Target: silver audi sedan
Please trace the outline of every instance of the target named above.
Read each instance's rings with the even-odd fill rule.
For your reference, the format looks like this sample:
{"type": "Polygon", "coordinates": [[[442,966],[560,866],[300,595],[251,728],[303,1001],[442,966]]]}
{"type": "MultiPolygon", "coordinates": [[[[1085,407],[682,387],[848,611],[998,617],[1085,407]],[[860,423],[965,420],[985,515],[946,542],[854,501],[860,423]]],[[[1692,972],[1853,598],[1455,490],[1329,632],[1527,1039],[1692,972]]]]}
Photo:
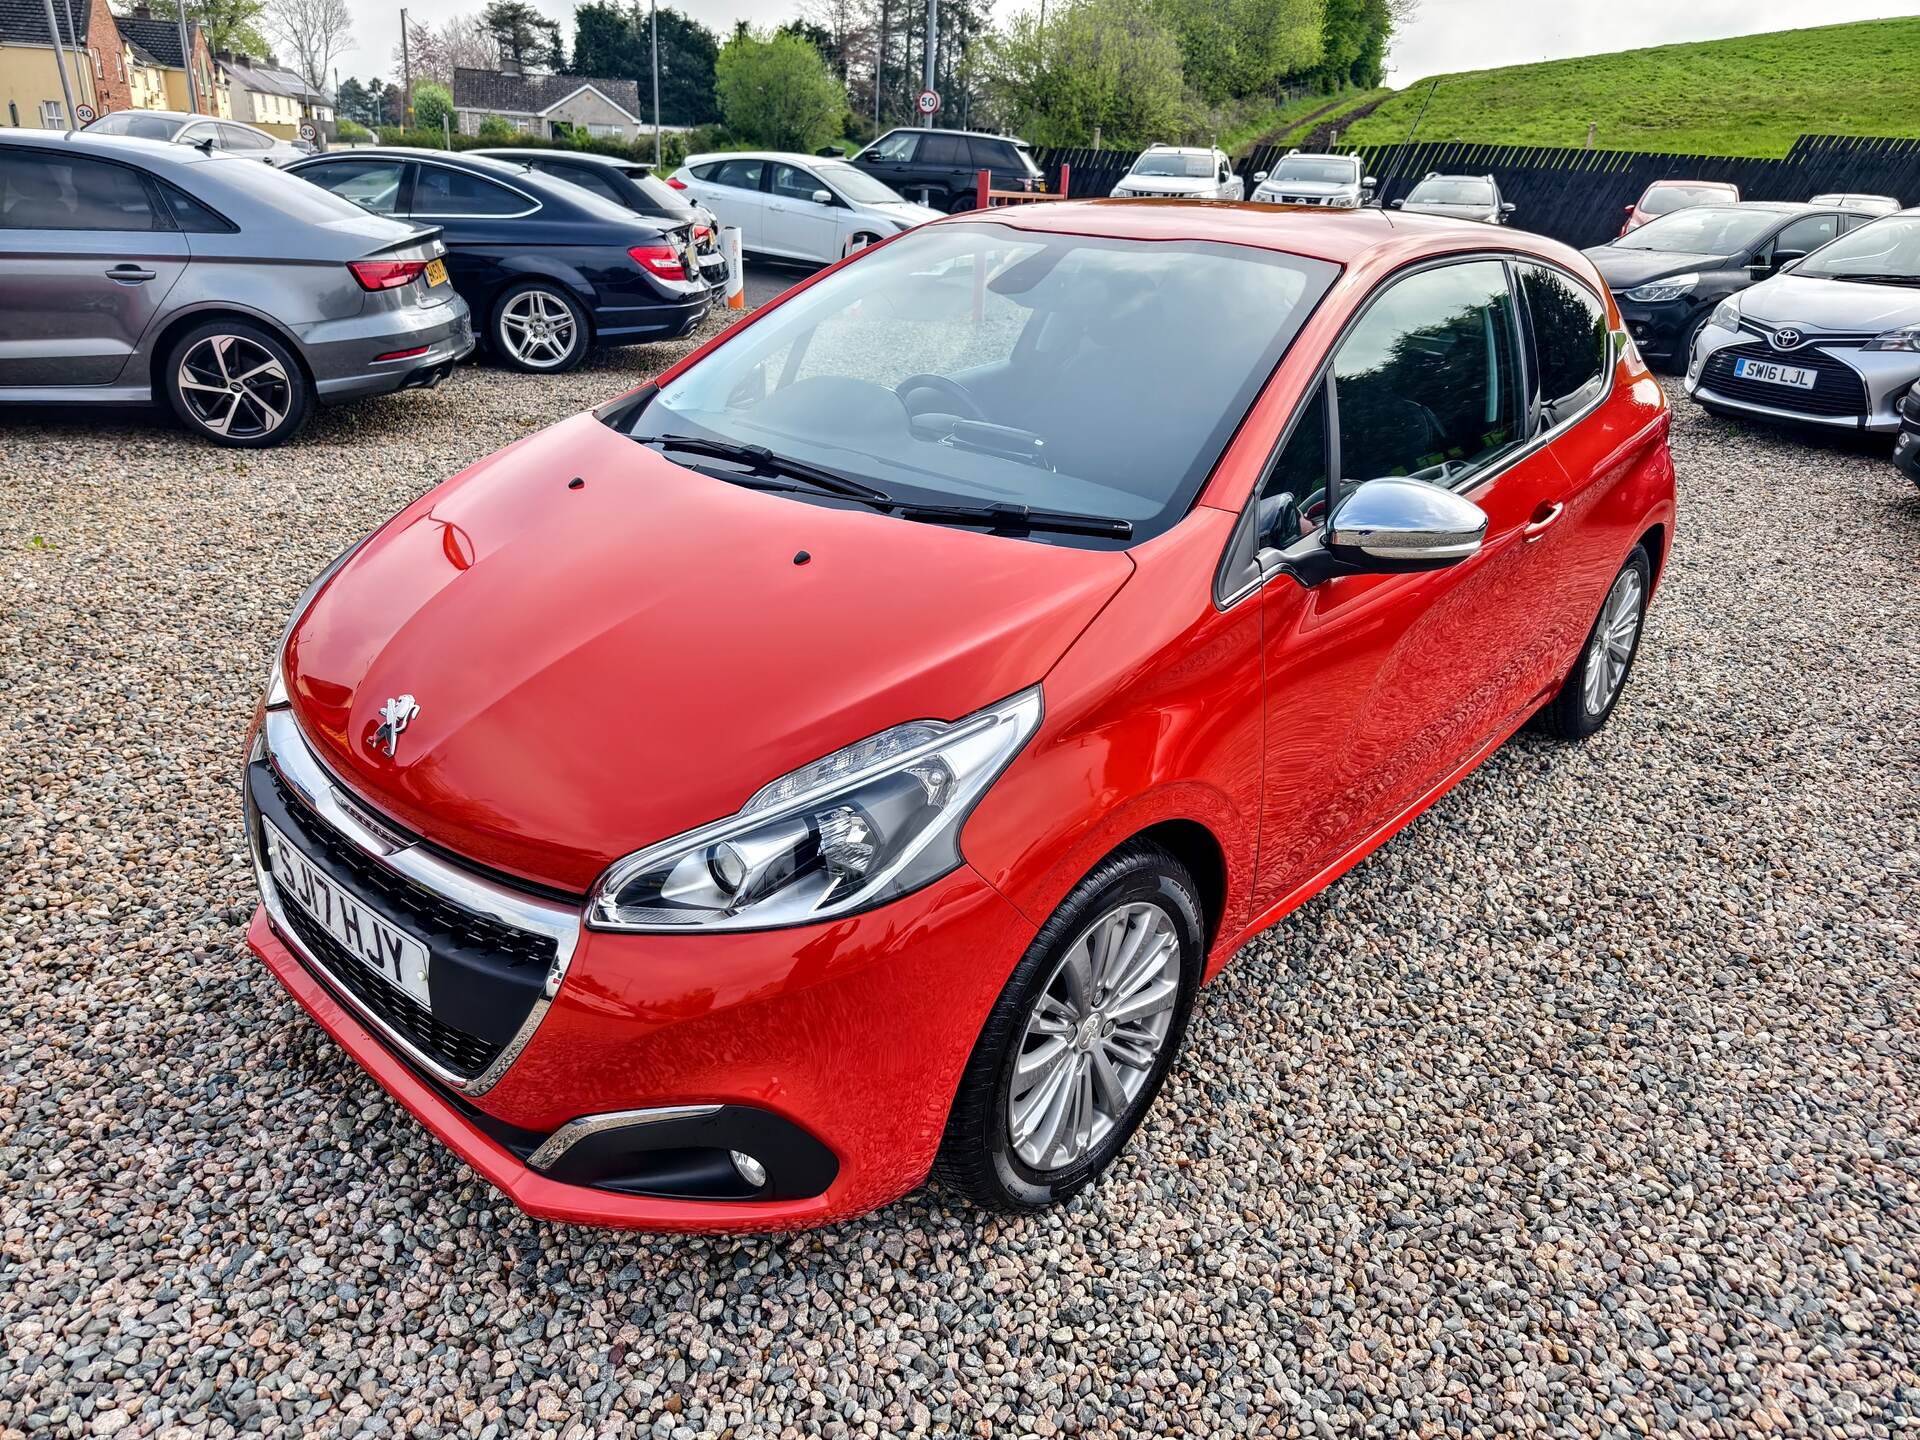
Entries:
{"type": "Polygon", "coordinates": [[[255,448],[283,443],[295,434],[316,405],[436,384],[474,347],[469,311],[448,280],[440,231],[375,215],[274,167],[189,146],[85,133],[15,130],[0,133],[0,405],[166,403],[188,429],[217,444],[255,448]]]}
{"type": "Polygon", "coordinates": [[[1843,235],[1767,279],[1722,301],[1698,336],[1688,359],[1685,384],[1688,394],[1710,412],[1887,433],[1900,430],[1900,399],[1920,378],[1920,210],[1911,209],[1881,218],[1843,235]]]}

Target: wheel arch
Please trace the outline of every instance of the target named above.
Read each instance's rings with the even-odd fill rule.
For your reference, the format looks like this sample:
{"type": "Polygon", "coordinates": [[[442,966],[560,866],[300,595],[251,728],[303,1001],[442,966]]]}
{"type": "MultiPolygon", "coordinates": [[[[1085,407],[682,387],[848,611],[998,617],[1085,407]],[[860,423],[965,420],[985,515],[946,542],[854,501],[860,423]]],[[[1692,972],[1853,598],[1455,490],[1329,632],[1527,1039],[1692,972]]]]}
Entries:
{"type": "Polygon", "coordinates": [[[173,348],[184,334],[204,323],[221,320],[240,321],[265,330],[287,347],[300,369],[311,395],[317,397],[315,375],[299,341],[284,325],[272,318],[239,305],[215,303],[187,311],[170,318],[156,334],[147,361],[149,384],[155,401],[164,403],[167,392],[164,368],[173,348]]]}
{"type": "Polygon", "coordinates": [[[1665,522],[1656,522],[1646,529],[1637,542],[1647,552],[1650,567],[1649,592],[1658,586],[1666,561],[1669,528],[1665,522]]]}

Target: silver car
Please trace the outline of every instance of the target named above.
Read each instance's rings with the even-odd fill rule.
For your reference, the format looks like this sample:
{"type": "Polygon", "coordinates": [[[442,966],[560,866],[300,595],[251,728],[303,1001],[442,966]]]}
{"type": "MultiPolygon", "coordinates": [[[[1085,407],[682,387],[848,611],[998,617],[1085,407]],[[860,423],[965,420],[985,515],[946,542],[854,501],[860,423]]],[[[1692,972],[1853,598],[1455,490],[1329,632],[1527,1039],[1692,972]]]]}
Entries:
{"type": "Polygon", "coordinates": [[[188,147],[89,134],[17,130],[0,135],[0,404],[145,404],[164,399],[189,429],[219,444],[254,447],[283,443],[299,429],[315,405],[437,384],[474,345],[468,308],[448,282],[439,230],[378,217],[278,169],[188,147]]]}
{"type": "Polygon", "coordinates": [[[1900,430],[1900,399],[1920,377],[1920,210],[1908,210],[1864,224],[1719,304],[1693,344],[1686,371],[1686,391],[1708,411],[1888,433],[1900,430]]]}
{"type": "Polygon", "coordinates": [[[1127,175],[1111,190],[1112,196],[1227,200],[1238,201],[1244,199],[1244,183],[1223,151],[1208,147],[1180,147],[1155,143],[1139,155],[1127,175]]]}
{"type": "Polygon", "coordinates": [[[1294,152],[1282,158],[1271,171],[1256,172],[1252,200],[1261,203],[1357,209],[1371,202],[1376,184],[1374,177],[1365,175],[1361,160],[1356,156],[1294,152]]]}
{"type": "Polygon", "coordinates": [[[284,140],[249,125],[187,112],[129,109],[106,114],[85,127],[86,133],[152,140],[220,151],[282,167],[318,151],[310,143],[284,140]]]}
{"type": "Polygon", "coordinates": [[[1493,175],[1444,175],[1431,171],[1419,181],[1405,198],[1392,201],[1390,207],[1410,212],[1499,224],[1506,223],[1516,206],[1503,200],[1493,175]]]}

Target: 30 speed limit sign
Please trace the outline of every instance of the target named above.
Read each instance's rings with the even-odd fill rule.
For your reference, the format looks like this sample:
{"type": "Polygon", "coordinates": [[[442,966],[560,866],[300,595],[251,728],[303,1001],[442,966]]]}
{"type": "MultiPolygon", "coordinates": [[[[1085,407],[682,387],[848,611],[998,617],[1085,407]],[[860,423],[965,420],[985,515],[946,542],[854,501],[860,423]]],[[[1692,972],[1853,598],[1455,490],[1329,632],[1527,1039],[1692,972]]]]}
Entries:
{"type": "Polygon", "coordinates": [[[75,105],[75,116],[82,124],[91,122],[97,117],[93,106],[83,103],[75,105]]]}
{"type": "Polygon", "coordinates": [[[937,113],[941,107],[941,98],[937,92],[930,89],[920,91],[916,101],[918,112],[923,115],[931,116],[937,113]]]}
{"type": "Polygon", "coordinates": [[[298,130],[299,138],[309,142],[315,140],[317,132],[315,126],[308,121],[300,125],[298,130]]]}

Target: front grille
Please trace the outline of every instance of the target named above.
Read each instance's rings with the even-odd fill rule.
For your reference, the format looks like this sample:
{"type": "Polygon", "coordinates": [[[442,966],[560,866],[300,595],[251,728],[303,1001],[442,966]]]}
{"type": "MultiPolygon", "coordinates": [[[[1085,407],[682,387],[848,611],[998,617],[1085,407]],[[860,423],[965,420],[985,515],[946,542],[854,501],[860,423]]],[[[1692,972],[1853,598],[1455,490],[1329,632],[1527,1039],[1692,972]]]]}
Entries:
{"type": "Polygon", "coordinates": [[[307,917],[297,904],[288,903],[282,907],[286,921],[305,950],[326,969],[327,973],[395,1031],[447,1069],[465,1078],[486,1070],[502,1048],[437,1021],[431,1011],[383,979],[307,917]]]}
{"type": "Polygon", "coordinates": [[[1707,358],[1699,383],[1730,399],[1770,408],[1823,417],[1860,417],[1868,412],[1866,385],[1860,374],[1836,359],[1811,347],[1781,352],[1760,343],[1725,347],[1707,358]],[[1735,377],[1735,362],[1741,357],[1813,370],[1817,380],[1812,390],[1735,377]]]}
{"type": "Polygon", "coordinates": [[[489,950],[517,965],[550,963],[557,950],[552,938],[521,930],[453,904],[407,882],[337,834],[305,805],[269,766],[268,774],[277,797],[303,821],[301,828],[308,855],[329,861],[349,875],[359,896],[435,949],[448,945],[489,950]]]}
{"type": "Polygon", "coordinates": [[[449,1073],[467,1080],[487,1070],[514,1039],[542,995],[559,948],[553,936],[527,931],[455,904],[405,879],[350,843],[285,784],[270,761],[257,760],[248,768],[251,806],[285,832],[312,863],[382,917],[421,941],[430,950],[432,1008],[400,990],[333,938],[289,897],[280,907],[293,936],[327,975],[393,1032],[449,1073]]]}

